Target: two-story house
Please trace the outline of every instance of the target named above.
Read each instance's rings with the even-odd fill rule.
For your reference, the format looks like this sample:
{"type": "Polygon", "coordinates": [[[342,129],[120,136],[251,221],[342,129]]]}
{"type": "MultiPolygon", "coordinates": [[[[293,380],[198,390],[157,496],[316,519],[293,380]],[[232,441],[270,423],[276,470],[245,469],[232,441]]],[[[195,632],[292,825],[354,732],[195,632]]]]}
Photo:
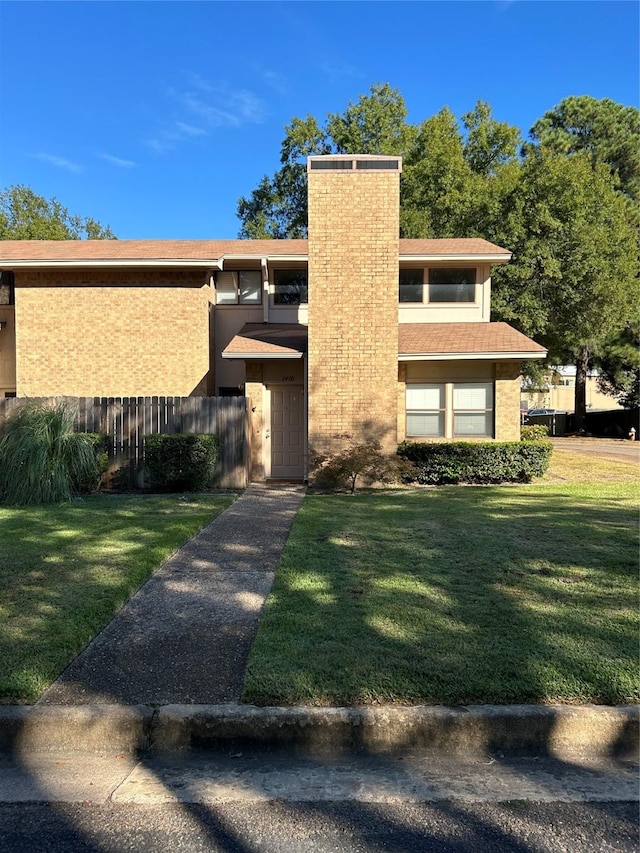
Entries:
{"type": "Polygon", "coordinates": [[[309,227],[308,240],[206,241],[4,241],[0,247],[0,394],[27,396],[174,396],[243,394],[250,398],[253,478],[305,478],[308,450],[329,451],[345,433],[358,439],[375,438],[391,453],[401,440],[512,439],[519,438],[521,361],[547,355],[542,347],[504,323],[490,323],[491,267],[509,261],[510,252],[481,239],[399,240],[399,158],[365,155],[329,155],[308,158],[309,227]]]}

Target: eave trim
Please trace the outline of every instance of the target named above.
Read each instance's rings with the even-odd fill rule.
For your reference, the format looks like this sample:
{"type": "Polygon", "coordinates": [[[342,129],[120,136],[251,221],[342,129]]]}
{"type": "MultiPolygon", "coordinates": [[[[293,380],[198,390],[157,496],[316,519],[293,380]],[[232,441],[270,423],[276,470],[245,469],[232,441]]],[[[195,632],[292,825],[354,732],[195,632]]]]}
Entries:
{"type": "Polygon", "coordinates": [[[472,360],[525,360],[542,359],[547,357],[547,350],[541,351],[532,351],[486,352],[457,352],[453,353],[449,352],[443,353],[432,352],[428,353],[400,353],[397,359],[401,362],[415,361],[472,360]]]}

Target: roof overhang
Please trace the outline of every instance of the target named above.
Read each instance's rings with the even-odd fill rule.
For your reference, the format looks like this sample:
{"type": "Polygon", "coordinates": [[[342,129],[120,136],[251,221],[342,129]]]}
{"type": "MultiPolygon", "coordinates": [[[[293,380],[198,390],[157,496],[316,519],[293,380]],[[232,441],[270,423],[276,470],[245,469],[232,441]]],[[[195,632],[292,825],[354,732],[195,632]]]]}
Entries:
{"type": "Polygon", "coordinates": [[[267,352],[263,351],[257,352],[231,352],[223,351],[221,355],[223,359],[236,360],[293,360],[303,358],[303,352],[267,352]]]}
{"type": "Polygon", "coordinates": [[[6,267],[12,270],[19,269],[56,269],[79,268],[117,268],[121,269],[140,268],[152,268],[156,269],[167,268],[187,268],[207,270],[212,269],[222,269],[220,259],[107,259],[69,259],[5,260],[0,257],[0,268],[6,267]]]}
{"type": "Polygon", "coordinates": [[[476,263],[485,262],[495,264],[508,263],[511,259],[511,253],[499,254],[472,254],[466,253],[462,254],[448,253],[446,254],[400,254],[399,258],[400,262],[416,263],[420,262],[424,263],[439,262],[471,262],[476,263]]]}
{"type": "Polygon", "coordinates": [[[518,361],[538,359],[545,359],[548,351],[544,351],[519,351],[465,352],[444,352],[414,353],[408,354],[400,353],[397,359],[401,362],[414,361],[471,360],[486,360],[497,361],[514,360],[518,361]]]}

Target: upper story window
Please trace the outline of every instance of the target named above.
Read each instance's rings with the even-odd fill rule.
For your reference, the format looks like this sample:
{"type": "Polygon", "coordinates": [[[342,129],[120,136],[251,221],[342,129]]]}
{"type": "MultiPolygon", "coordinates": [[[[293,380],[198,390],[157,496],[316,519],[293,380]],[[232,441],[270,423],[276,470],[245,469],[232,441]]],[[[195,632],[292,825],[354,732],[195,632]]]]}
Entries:
{"type": "Polygon", "coordinates": [[[430,268],[429,273],[429,303],[475,303],[476,277],[476,268],[430,268]]]}
{"type": "Polygon", "coordinates": [[[399,299],[400,303],[423,303],[423,295],[424,269],[421,268],[417,269],[400,269],[399,274],[399,299]]]}
{"type": "Polygon", "coordinates": [[[262,285],[262,275],[260,270],[241,270],[237,271],[227,271],[216,273],[216,301],[217,305],[232,304],[259,305],[261,301],[262,285]]]}
{"type": "Polygon", "coordinates": [[[285,306],[294,306],[308,303],[308,282],[306,269],[280,269],[274,271],[273,277],[274,285],[274,305],[285,306]]]}
{"type": "Polygon", "coordinates": [[[5,305],[12,305],[15,303],[14,280],[14,273],[11,271],[0,271],[0,306],[5,305]]]}

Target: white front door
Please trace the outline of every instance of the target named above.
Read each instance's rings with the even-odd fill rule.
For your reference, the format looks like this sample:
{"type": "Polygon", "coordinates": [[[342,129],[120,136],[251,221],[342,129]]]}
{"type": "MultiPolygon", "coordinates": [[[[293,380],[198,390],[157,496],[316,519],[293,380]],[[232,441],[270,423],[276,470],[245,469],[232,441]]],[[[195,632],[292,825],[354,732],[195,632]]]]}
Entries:
{"type": "Polygon", "coordinates": [[[304,395],[302,386],[270,386],[271,428],[271,478],[302,478],[304,474],[304,395]]]}

